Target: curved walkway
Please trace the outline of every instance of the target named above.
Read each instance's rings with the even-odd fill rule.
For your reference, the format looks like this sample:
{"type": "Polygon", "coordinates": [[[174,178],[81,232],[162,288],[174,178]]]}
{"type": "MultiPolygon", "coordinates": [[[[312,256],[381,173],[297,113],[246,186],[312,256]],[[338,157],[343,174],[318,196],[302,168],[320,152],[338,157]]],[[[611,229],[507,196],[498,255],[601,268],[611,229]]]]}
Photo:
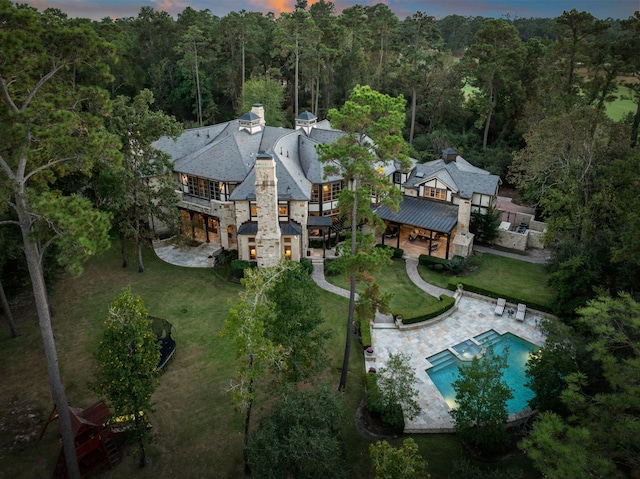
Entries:
{"type": "MultiPolygon", "coordinates": [[[[494,315],[495,303],[475,295],[470,296],[464,295],[448,317],[434,324],[416,329],[401,330],[393,326],[393,318],[376,318],[377,327],[372,328],[372,343],[375,352],[365,356],[365,368],[374,367],[378,369],[384,366],[391,354],[403,353],[409,356],[410,363],[416,374],[418,394],[417,401],[420,407],[420,414],[412,420],[407,420],[405,424],[405,432],[418,433],[435,433],[452,432],[455,428],[449,412],[452,405],[451,398],[445,399],[426,372],[430,365],[427,358],[448,348],[453,345],[493,329],[499,334],[510,332],[538,346],[544,344],[544,336],[538,326],[541,318],[531,313],[527,314],[525,321],[518,321],[505,315],[499,316],[494,315]],[[389,322],[389,325],[381,325],[380,322],[389,322]]],[[[453,295],[454,293],[425,282],[418,274],[418,259],[406,257],[406,271],[412,281],[420,288],[432,296],[438,297],[442,294],[453,295]]],[[[350,296],[348,291],[328,283],[324,276],[324,265],[322,261],[313,261],[313,279],[319,287],[344,297],[350,296]]],[[[516,420],[519,414],[509,416],[511,420],[516,420]]]]}

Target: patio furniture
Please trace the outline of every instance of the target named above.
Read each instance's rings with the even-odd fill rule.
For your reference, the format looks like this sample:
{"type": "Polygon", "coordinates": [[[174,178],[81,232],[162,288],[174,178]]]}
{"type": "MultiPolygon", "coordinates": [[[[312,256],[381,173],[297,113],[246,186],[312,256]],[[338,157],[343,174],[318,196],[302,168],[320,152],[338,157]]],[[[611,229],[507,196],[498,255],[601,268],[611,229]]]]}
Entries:
{"type": "Polygon", "coordinates": [[[516,320],[521,321],[525,321],[526,305],[521,303],[518,306],[516,314],[516,320]]]}
{"type": "Polygon", "coordinates": [[[506,303],[506,299],[502,298],[498,298],[494,313],[498,316],[502,316],[505,308],[506,303]]]}

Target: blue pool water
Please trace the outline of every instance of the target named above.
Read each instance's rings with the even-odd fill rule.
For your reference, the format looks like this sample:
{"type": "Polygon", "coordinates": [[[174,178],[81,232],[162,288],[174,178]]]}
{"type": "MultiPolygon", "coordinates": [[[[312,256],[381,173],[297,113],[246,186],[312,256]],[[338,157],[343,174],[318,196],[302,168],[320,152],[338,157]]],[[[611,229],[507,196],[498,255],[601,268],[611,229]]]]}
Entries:
{"type": "Polygon", "coordinates": [[[482,349],[473,341],[470,339],[457,344],[451,348],[458,353],[460,359],[464,361],[470,361],[476,357],[482,355],[482,349]]]}
{"type": "MultiPolygon", "coordinates": [[[[509,414],[520,412],[528,407],[527,401],[533,397],[533,393],[526,385],[525,366],[530,355],[539,349],[537,346],[511,333],[499,334],[495,330],[490,330],[473,338],[485,348],[493,345],[494,352],[498,355],[503,354],[505,348],[509,347],[508,366],[503,372],[504,378],[512,389],[514,397],[506,403],[509,414]]],[[[450,408],[455,408],[455,392],[451,384],[459,377],[458,367],[469,363],[461,361],[449,351],[445,350],[426,359],[432,364],[431,368],[427,369],[427,373],[439,390],[450,408]]]]}

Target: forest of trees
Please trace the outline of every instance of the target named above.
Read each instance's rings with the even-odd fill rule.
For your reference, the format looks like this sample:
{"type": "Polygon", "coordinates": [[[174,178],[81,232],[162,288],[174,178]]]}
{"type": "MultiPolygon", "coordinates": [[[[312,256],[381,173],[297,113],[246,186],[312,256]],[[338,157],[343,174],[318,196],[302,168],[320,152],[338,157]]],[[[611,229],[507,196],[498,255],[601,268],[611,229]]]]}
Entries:
{"type": "MultiPolygon", "coordinates": [[[[348,7],[338,14],[333,3],[322,0],[308,7],[306,0],[298,0],[293,12],[276,15],[242,11],[219,17],[187,7],[176,18],[144,6],[135,18],[93,20],[71,19],[55,8],[42,11],[0,0],[0,230],[0,297],[10,297],[30,282],[36,295],[43,336],[51,339],[48,361],[56,363],[45,284],[61,266],[80,272],[81,259],[105,247],[116,204],[108,199],[109,185],[84,179],[91,173],[104,180],[113,165],[127,165],[127,149],[120,144],[133,133],[109,119],[112,112],[136,107],[144,116],[161,111],[186,128],[237,119],[256,90],[270,96],[263,102],[281,110],[269,117],[274,125],[291,126],[295,115],[307,109],[323,120],[330,109],[342,106],[356,85],[367,85],[380,93],[406,97],[406,121],[403,134],[411,146],[410,155],[420,161],[435,159],[445,147],[453,147],[470,162],[501,176],[504,186],[513,186],[549,225],[546,242],[553,255],[550,267],[555,312],[584,342],[604,348],[584,325],[593,315],[601,322],[618,309],[621,317],[637,316],[640,245],[640,12],[624,20],[601,20],[586,12],[566,11],[556,19],[500,19],[452,15],[438,20],[422,11],[401,20],[384,4],[348,7]],[[624,95],[637,109],[615,120],[607,116],[607,106],[624,95]],[[624,292],[624,309],[613,298],[624,292]]],[[[570,396],[563,405],[543,407],[551,413],[581,415],[570,396]]],[[[609,393],[607,380],[594,378],[593,395],[609,393]]],[[[612,351],[609,360],[637,359],[630,345],[621,359],[612,351]]],[[[180,128],[161,119],[166,128],[158,134],[176,134],[180,128]]],[[[589,380],[573,376],[573,393],[589,380]]],[[[627,465],[637,458],[636,448],[620,461],[627,465]]],[[[534,437],[530,450],[544,450],[540,437],[534,437]]],[[[65,404],[64,390],[60,388],[55,402],[65,404]]],[[[592,369],[562,373],[586,374],[592,369]]],[[[59,380],[52,368],[52,384],[59,380]]],[[[626,335],[634,339],[637,327],[626,335]]]]}
{"type": "MultiPolygon", "coordinates": [[[[357,83],[392,96],[402,95],[408,100],[404,135],[411,145],[410,155],[420,162],[437,158],[443,148],[452,146],[474,164],[502,177],[504,186],[517,186],[521,196],[550,224],[547,244],[554,249],[554,282],[558,296],[558,313],[570,314],[600,290],[636,292],[633,279],[638,271],[637,211],[638,131],[640,123],[640,12],[625,20],[599,20],[587,12],[569,11],[555,19],[498,19],[453,15],[438,19],[420,11],[402,21],[384,4],[347,7],[339,15],[333,2],[319,1],[310,6],[299,0],[293,12],[278,15],[244,11],[232,12],[222,18],[187,7],[176,18],[144,6],[136,18],[104,19],[100,22],[68,18],[62,11],[49,9],[41,13],[48,22],[94,32],[105,45],[95,57],[101,68],[75,68],[69,81],[79,87],[104,89],[113,101],[150,92],[153,109],[173,117],[186,128],[236,119],[253,99],[262,95],[270,110],[281,109],[266,115],[272,125],[291,126],[296,113],[307,110],[325,119],[329,109],[341,106],[357,83]],[[605,106],[623,95],[638,107],[618,121],[608,119],[605,106]]],[[[10,47],[2,52],[2,77],[9,94],[16,83],[7,67],[13,58],[10,47]]],[[[15,261],[8,247],[2,262],[15,269],[15,261]]],[[[15,285],[3,284],[10,296],[15,285]]],[[[5,8],[32,10],[29,6],[9,7],[5,8]]]]}

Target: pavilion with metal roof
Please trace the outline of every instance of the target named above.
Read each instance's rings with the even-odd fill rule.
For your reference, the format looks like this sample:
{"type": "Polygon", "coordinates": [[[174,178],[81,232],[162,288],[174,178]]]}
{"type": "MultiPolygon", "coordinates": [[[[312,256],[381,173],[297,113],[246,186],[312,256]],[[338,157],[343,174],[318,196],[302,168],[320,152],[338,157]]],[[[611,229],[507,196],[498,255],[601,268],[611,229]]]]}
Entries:
{"type": "Polygon", "coordinates": [[[429,200],[416,198],[405,196],[399,205],[398,211],[394,211],[390,207],[382,205],[374,208],[375,213],[382,219],[388,223],[399,227],[404,226],[409,226],[423,230],[427,230],[431,233],[428,238],[430,242],[430,247],[433,240],[433,232],[447,237],[446,257],[448,260],[449,249],[452,233],[456,227],[458,220],[458,206],[450,204],[429,200]]]}

